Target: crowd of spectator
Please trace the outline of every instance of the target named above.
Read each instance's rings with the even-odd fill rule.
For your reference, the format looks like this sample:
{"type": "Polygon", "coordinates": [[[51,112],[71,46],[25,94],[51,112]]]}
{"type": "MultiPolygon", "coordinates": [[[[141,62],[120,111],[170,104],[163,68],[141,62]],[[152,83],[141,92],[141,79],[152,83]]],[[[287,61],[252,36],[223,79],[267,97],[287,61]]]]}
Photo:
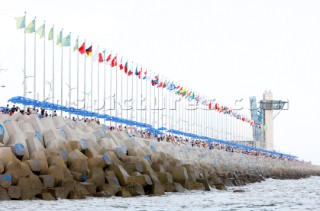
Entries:
{"type": "MultiPolygon", "coordinates": [[[[147,130],[139,129],[132,126],[127,126],[118,125],[114,126],[108,126],[109,131],[126,131],[129,136],[142,138],[149,139],[155,139],[159,142],[166,142],[171,143],[177,145],[182,145],[195,147],[207,149],[212,150],[212,149],[223,150],[229,152],[233,152],[240,153],[253,156],[259,156],[268,157],[276,159],[289,160],[294,160],[296,159],[277,154],[273,154],[260,151],[252,150],[254,149],[247,150],[239,148],[224,144],[212,142],[207,142],[203,140],[195,139],[190,138],[171,134],[159,134],[155,135],[151,132],[147,130]]],[[[10,108],[8,104],[6,107],[0,107],[0,113],[5,114],[12,115],[15,113],[20,113],[26,115],[37,114],[40,118],[57,116],[57,112],[52,110],[49,114],[48,111],[42,108],[38,109],[36,108],[26,107],[24,110],[17,106],[14,105],[10,108]]],[[[100,120],[95,118],[81,118],[73,116],[72,120],[76,122],[80,121],[87,122],[94,121],[100,124],[100,120]]],[[[64,118],[68,118],[67,116],[64,118]]]]}

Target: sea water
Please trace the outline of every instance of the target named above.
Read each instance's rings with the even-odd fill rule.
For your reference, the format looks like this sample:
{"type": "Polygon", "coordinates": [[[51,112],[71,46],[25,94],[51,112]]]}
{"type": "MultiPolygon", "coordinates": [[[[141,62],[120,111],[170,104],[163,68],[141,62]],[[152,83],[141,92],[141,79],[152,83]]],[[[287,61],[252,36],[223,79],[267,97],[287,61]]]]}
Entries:
{"type": "Polygon", "coordinates": [[[151,197],[145,196],[141,197],[123,198],[118,197],[106,198],[96,198],[90,197],[84,200],[68,200],[46,201],[39,200],[23,201],[4,201],[0,202],[0,210],[71,210],[75,211],[86,210],[91,210],[95,211],[102,210],[193,210],[300,210],[320,210],[320,177],[311,177],[311,178],[296,180],[277,180],[269,179],[260,183],[256,183],[238,187],[229,187],[227,191],[223,191],[213,190],[209,192],[199,191],[188,191],[184,193],[168,193],[163,196],[151,197]],[[244,192],[232,192],[238,189],[244,190],[244,192]]]}

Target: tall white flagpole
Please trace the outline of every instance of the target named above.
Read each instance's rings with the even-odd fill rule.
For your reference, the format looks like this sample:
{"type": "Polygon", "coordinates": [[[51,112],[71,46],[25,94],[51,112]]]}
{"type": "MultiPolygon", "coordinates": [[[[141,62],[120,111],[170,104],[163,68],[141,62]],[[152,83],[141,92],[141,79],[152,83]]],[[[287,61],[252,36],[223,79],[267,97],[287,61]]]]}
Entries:
{"type": "MultiPolygon", "coordinates": [[[[90,91],[91,96],[90,101],[91,99],[91,109],[90,109],[92,113],[93,109],[93,56],[91,56],[91,85],[90,83],[91,87],[91,93],[90,91]]],[[[93,44],[94,43],[91,43],[91,48],[93,44]]]]}
{"type": "Polygon", "coordinates": [[[150,89],[149,94],[150,98],[149,96],[149,122],[151,126],[152,124],[152,114],[151,116],[152,108],[152,83],[151,85],[152,81],[152,75],[150,70],[150,78],[149,85],[150,89]]]}
{"type": "MultiPolygon", "coordinates": [[[[87,57],[88,56],[84,55],[84,80],[83,78],[84,82],[84,110],[86,110],[86,105],[87,107],[86,102],[86,94],[87,96],[86,89],[86,61],[87,57]]],[[[86,42],[86,41],[87,40],[83,41],[86,42]]],[[[84,54],[86,54],[85,52],[84,54]]]]}
{"type": "Polygon", "coordinates": [[[55,103],[55,73],[54,58],[54,48],[55,44],[54,39],[55,35],[54,37],[54,25],[53,25],[52,46],[53,44],[52,48],[52,52],[53,50],[52,55],[52,103],[55,103]]]}
{"type": "MultiPolygon", "coordinates": [[[[36,32],[34,32],[34,86],[33,93],[34,91],[33,95],[34,94],[33,98],[36,99],[36,32]]],[[[36,23],[36,16],[34,20],[35,20],[36,23]]],[[[34,27],[36,28],[35,25],[34,27]]]]}
{"type": "MultiPolygon", "coordinates": [[[[106,100],[106,63],[105,58],[106,60],[105,55],[105,49],[103,52],[103,57],[104,73],[103,79],[104,89],[104,95],[103,93],[104,98],[103,96],[104,102],[104,110],[103,114],[107,113],[106,112],[106,102],[105,104],[106,100]]],[[[105,121],[104,119],[104,123],[105,125],[105,121]]]]}
{"type": "MultiPolygon", "coordinates": [[[[99,59],[99,47],[98,45],[97,63],[98,67],[97,68],[98,72],[97,73],[97,109],[101,108],[99,107],[100,105],[100,77],[99,68],[100,64],[99,59]]],[[[99,113],[99,110],[96,111],[99,113]]]]}
{"type": "Polygon", "coordinates": [[[145,124],[147,124],[147,106],[148,108],[147,103],[147,98],[148,100],[147,93],[148,95],[147,88],[147,76],[148,72],[147,71],[148,71],[146,67],[146,72],[146,73],[144,77],[146,77],[145,80],[146,81],[145,86],[145,124]]]}
{"type": "MultiPolygon", "coordinates": [[[[109,95],[110,99],[110,116],[112,116],[112,68],[110,65],[110,97],[109,95]]],[[[112,50],[110,54],[112,57],[112,50]]],[[[110,122],[110,127],[111,125],[111,120],[110,122]]],[[[111,57],[110,58],[111,60],[111,57]]]]}
{"type": "MultiPolygon", "coordinates": [[[[44,44],[43,59],[43,100],[44,102],[46,98],[45,95],[46,90],[45,87],[46,71],[46,56],[45,51],[46,53],[45,48],[45,36],[42,38],[44,38],[44,42],[43,46],[44,44]]],[[[44,32],[43,32],[45,35],[45,20],[44,23],[44,32]]]]}
{"type": "MultiPolygon", "coordinates": [[[[70,91],[72,91],[71,76],[71,31],[70,33],[70,38],[69,53],[69,107],[71,107],[72,92],[70,91]]],[[[71,117],[71,113],[69,113],[69,118],[71,117]]]]}
{"type": "MultiPolygon", "coordinates": [[[[126,79],[127,78],[126,88],[127,90],[126,91],[127,103],[129,102],[129,82],[128,84],[129,80],[129,76],[127,75],[126,79]]],[[[128,75],[128,67],[126,65],[128,61],[128,58],[127,61],[125,64],[125,67],[128,75]]],[[[129,119],[129,110],[127,107],[127,114],[126,118],[129,119]]]]}
{"type": "Polygon", "coordinates": [[[143,109],[142,107],[143,103],[142,105],[143,99],[143,81],[142,83],[143,77],[142,67],[141,65],[139,72],[140,70],[140,91],[141,89],[140,94],[141,97],[140,102],[140,119],[141,123],[144,122],[143,119],[143,109]]]}
{"type": "MultiPolygon", "coordinates": [[[[23,72],[24,76],[23,81],[24,88],[23,89],[23,97],[26,97],[26,91],[27,93],[26,88],[27,90],[26,82],[27,84],[26,77],[26,32],[24,29],[24,68],[23,72]]],[[[26,11],[25,13],[25,24],[26,22],[26,11]]]]}
{"type": "MultiPolygon", "coordinates": [[[[121,93],[121,97],[120,101],[122,102],[120,102],[121,108],[121,118],[123,118],[123,74],[121,70],[120,74],[121,74],[120,78],[121,77],[120,81],[121,93]]],[[[122,57],[121,59],[121,66],[122,64],[122,57]]]]}
{"type": "MultiPolygon", "coordinates": [[[[134,76],[133,75],[135,73],[132,72],[131,76],[132,75],[132,82],[131,86],[132,84],[131,91],[132,103],[131,116],[131,120],[133,120],[133,111],[134,113],[133,104],[134,106],[133,99],[133,94],[134,82],[133,84],[134,80],[134,76]]],[[[132,65],[131,69],[133,72],[133,62],[132,60],[132,65]]]]}
{"type": "MultiPolygon", "coordinates": [[[[119,117],[118,116],[118,112],[117,114],[118,110],[118,75],[117,66],[116,64],[115,80],[115,116],[119,117]]],[[[116,58],[116,62],[117,64],[117,53],[116,56],[113,58],[116,58]]],[[[117,128],[117,121],[115,124],[117,128]]],[[[112,59],[111,63],[113,61],[112,59]]]]}
{"type": "MultiPolygon", "coordinates": [[[[63,42],[62,44],[63,38],[63,28],[61,31],[60,41],[61,47],[61,96],[60,100],[61,98],[60,104],[63,105],[63,42]]],[[[63,116],[63,112],[61,109],[61,116],[63,116]]]]}
{"type": "MultiPolygon", "coordinates": [[[[76,53],[77,55],[77,109],[79,109],[79,49],[78,51],[79,47],[79,46],[76,47],[78,48],[76,53]]],[[[79,45],[79,37],[78,35],[77,40],[78,45],[79,45]]]]}
{"type": "MultiPolygon", "coordinates": [[[[136,74],[136,115],[135,119],[138,123],[139,122],[138,119],[138,100],[139,96],[138,83],[138,77],[136,74]]],[[[138,66],[138,64],[136,64],[136,68],[135,73],[136,73],[138,66]]]]}

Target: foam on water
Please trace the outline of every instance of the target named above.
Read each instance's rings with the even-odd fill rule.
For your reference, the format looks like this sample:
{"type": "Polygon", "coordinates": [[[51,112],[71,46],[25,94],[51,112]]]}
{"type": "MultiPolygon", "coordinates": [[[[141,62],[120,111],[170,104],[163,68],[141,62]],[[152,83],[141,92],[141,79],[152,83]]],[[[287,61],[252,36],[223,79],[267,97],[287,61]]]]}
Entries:
{"type": "Polygon", "coordinates": [[[297,180],[274,180],[270,179],[260,183],[251,184],[241,187],[232,187],[227,191],[220,191],[214,190],[210,192],[192,191],[185,193],[169,193],[164,196],[154,197],[145,197],[123,198],[118,197],[106,198],[88,198],[85,200],[68,200],[46,201],[35,200],[31,201],[6,201],[0,202],[0,210],[72,210],[76,211],[83,210],[92,210],[96,211],[101,210],[175,210],[320,210],[320,177],[310,177],[312,178],[297,180]],[[236,189],[241,189],[246,192],[236,193],[232,191],[236,189]]]}

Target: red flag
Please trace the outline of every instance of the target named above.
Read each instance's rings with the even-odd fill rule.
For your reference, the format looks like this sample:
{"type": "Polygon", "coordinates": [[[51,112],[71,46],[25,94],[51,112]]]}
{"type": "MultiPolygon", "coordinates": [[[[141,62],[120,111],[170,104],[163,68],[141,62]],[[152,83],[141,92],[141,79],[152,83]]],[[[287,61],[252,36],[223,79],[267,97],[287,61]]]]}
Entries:
{"type": "Polygon", "coordinates": [[[85,52],[85,41],[78,50],[80,54],[84,54],[85,52]]]}
{"type": "Polygon", "coordinates": [[[120,70],[124,69],[123,68],[122,62],[119,66],[120,70]]]}
{"type": "Polygon", "coordinates": [[[134,72],[130,70],[128,73],[128,76],[131,76],[133,73],[134,72]]]}
{"type": "Polygon", "coordinates": [[[212,110],[212,103],[210,101],[209,105],[209,109],[212,110]]]}
{"type": "Polygon", "coordinates": [[[124,71],[127,75],[128,67],[128,62],[126,62],[124,67],[124,71]]]}
{"type": "Polygon", "coordinates": [[[117,56],[116,56],[112,59],[111,63],[111,67],[113,67],[117,65],[117,56]]]}
{"type": "Polygon", "coordinates": [[[104,61],[102,53],[99,53],[99,63],[102,63],[104,61]]]}
{"type": "Polygon", "coordinates": [[[107,62],[110,61],[111,57],[111,53],[107,58],[106,60],[107,62]]]}

